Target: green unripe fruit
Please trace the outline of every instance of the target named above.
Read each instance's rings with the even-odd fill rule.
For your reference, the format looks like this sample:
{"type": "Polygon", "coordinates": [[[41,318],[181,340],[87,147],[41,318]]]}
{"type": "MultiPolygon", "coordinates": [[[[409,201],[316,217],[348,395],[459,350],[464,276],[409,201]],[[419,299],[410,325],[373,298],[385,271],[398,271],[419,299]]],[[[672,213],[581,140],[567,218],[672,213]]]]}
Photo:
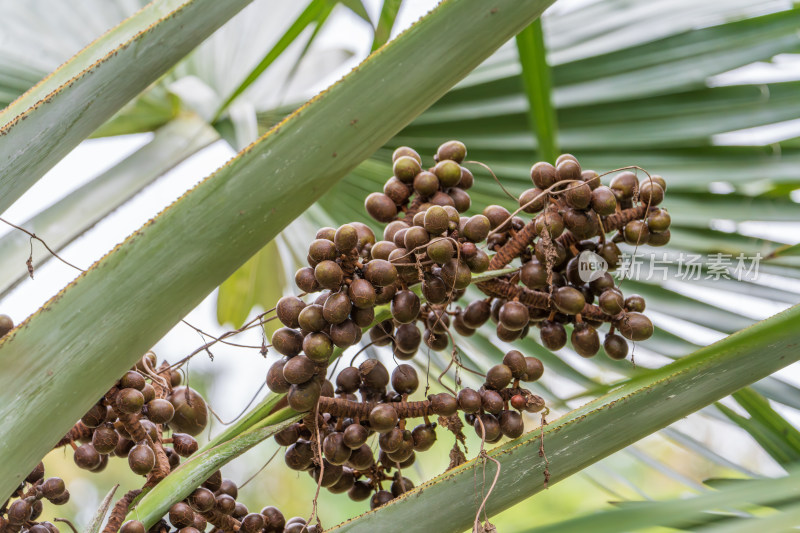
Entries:
{"type": "Polygon", "coordinates": [[[440,184],[444,187],[451,187],[457,185],[461,179],[461,168],[457,162],[450,160],[442,160],[434,167],[433,172],[439,180],[440,184]]]}
{"type": "Polygon", "coordinates": [[[409,183],[413,181],[415,176],[421,171],[421,167],[420,163],[416,158],[409,156],[402,156],[393,162],[393,174],[401,181],[405,183],[409,183]]]}
{"type": "Polygon", "coordinates": [[[441,144],[437,150],[437,160],[441,162],[447,160],[451,160],[460,163],[463,161],[466,156],[467,151],[466,146],[461,142],[456,140],[452,140],[441,144]]]}
{"type": "Polygon", "coordinates": [[[426,231],[433,235],[439,235],[448,229],[449,221],[449,216],[443,207],[434,205],[430,207],[424,214],[424,220],[423,224],[426,231]]]}
{"type": "Polygon", "coordinates": [[[478,243],[484,241],[487,237],[492,227],[490,219],[483,215],[474,215],[468,219],[463,229],[463,236],[473,242],[478,243]]]}

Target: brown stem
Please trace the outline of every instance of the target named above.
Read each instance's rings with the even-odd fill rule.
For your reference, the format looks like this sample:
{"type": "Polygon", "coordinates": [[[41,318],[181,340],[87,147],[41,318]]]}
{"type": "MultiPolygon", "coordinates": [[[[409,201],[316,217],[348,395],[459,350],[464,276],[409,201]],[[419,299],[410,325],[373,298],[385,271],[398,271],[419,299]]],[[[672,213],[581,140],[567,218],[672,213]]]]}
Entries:
{"type": "MultiPolygon", "coordinates": [[[[531,290],[517,285],[513,285],[504,280],[496,279],[483,282],[478,284],[478,288],[486,294],[495,297],[510,300],[516,299],[527,306],[538,309],[551,310],[550,294],[539,291],[531,290]]],[[[614,318],[604,313],[599,307],[591,304],[586,304],[580,314],[583,318],[598,321],[609,322],[614,318]]]]}
{"type": "Polygon", "coordinates": [[[124,519],[128,512],[131,502],[143,491],[140,489],[135,489],[128,492],[116,502],[112,510],[108,521],[102,532],[103,533],[117,533],[124,519]]]}
{"type": "MultiPolygon", "coordinates": [[[[320,397],[318,407],[320,413],[327,413],[336,417],[368,419],[370,411],[380,402],[358,402],[340,398],[320,397]]],[[[399,419],[427,417],[435,414],[430,400],[410,402],[394,402],[390,404],[396,410],[399,419]]],[[[540,397],[523,388],[508,388],[498,391],[504,401],[508,401],[512,396],[521,395],[526,398],[528,407],[542,409],[545,404],[544,400],[540,397]]]]}

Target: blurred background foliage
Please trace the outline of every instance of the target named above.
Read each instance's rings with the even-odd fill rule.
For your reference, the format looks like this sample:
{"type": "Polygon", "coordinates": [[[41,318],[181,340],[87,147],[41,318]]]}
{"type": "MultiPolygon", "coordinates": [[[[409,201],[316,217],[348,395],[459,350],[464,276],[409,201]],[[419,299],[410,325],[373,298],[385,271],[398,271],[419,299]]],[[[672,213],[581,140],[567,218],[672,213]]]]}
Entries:
{"type": "MultiPolygon", "coordinates": [[[[543,21],[500,50],[345,179],[219,288],[214,304],[219,332],[237,326],[291,290],[294,270],[305,262],[305,247],[318,227],[365,219],[362,201],[391,175],[390,153],[398,145],[412,145],[430,164],[437,145],[454,137],[467,143],[470,158],[487,164],[515,196],[530,187],[529,168],[538,159],[551,159],[557,147],[578,156],[584,168],[604,171],[635,164],[667,178],[669,189],[666,205],[672,216],[672,241],[656,253],[668,268],[668,279],[625,280],[626,290],[645,295],[657,334],[635,347],[636,367],[600,356],[584,361],[568,347],[554,355],[541,347],[535,334],[524,342],[524,350],[543,359],[548,372],[537,389],[561,414],[620,382],[683,355],[800,301],[800,262],[796,248],[800,191],[800,59],[800,8],[780,0],[709,2],[682,0],[562,0],[543,16],[543,21]],[[681,281],[675,276],[681,253],[747,255],[762,254],[758,278],[681,281]]],[[[95,201],[96,208],[86,209],[87,196],[78,187],[24,222],[60,251],[189,157],[222,143],[241,149],[435,3],[393,0],[284,2],[257,0],[98,130],[94,138],[155,132],[139,150],[153,166],[149,173],[95,201]]],[[[615,507],[611,502],[672,499],[709,493],[706,478],[776,476],[800,458],[798,375],[789,370],[766,379],[638,443],[492,519],[501,531],[520,531],[615,507]]],[[[0,103],[4,106],[95,37],[145,4],[139,0],[63,2],[0,0],[0,103]]],[[[57,513],[83,526],[114,482],[130,488],[137,482],[127,468],[112,461],[105,473],[84,477],[68,454],[58,451],[47,456],[47,469],[64,476],[74,497],[57,513]]],[[[275,504],[289,516],[307,514],[314,487],[311,478],[283,468],[280,455],[240,492],[250,509],[275,504]]],[[[242,355],[220,348],[214,363],[198,362],[189,379],[223,413],[237,413],[246,404],[221,383],[242,355]]],[[[0,236],[0,297],[25,289],[27,239],[10,232],[0,236]]],[[[458,345],[466,360],[482,366],[500,357],[504,346],[487,327],[458,345]]],[[[475,165],[472,213],[490,204],[516,207],[485,171],[475,165]]],[[[268,441],[226,467],[225,474],[242,484],[272,456],[276,446],[268,441]]],[[[323,492],[321,503],[323,523],[331,526],[364,510],[364,505],[323,492]]],[[[433,452],[420,457],[410,476],[416,483],[444,470],[449,442],[442,437],[433,452]]],[[[101,181],[118,181],[128,165],[139,169],[140,160],[125,160],[86,182],[85,191],[96,191],[101,181]]],[[[202,339],[184,333],[180,340],[165,341],[163,356],[177,358],[202,339]]],[[[440,354],[430,354],[431,373],[447,364],[440,354]]],[[[763,512],[750,508],[736,511],[740,519],[763,512]]],[[[387,354],[370,347],[366,354],[388,359],[387,354]]],[[[37,267],[48,259],[39,253],[37,267]]]]}

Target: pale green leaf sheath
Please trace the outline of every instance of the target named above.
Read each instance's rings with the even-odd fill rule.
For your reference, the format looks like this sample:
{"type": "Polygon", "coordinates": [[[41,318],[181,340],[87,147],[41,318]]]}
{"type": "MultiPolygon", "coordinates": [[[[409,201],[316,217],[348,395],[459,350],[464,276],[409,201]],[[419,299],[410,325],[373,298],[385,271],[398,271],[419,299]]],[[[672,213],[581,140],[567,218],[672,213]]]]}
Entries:
{"type": "Polygon", "coordinates": [[[0,494],[10,492],[48,450],[120,375],[202,299],[328,189],[517,32],[541,14],[550,0],[452,0],[445,2],[337,84],[277,126],[124,242],[0,342],[0,362],[5,370],[0,378],[0,426],[15,435],[14,442],[0,441],[0,494]]]}

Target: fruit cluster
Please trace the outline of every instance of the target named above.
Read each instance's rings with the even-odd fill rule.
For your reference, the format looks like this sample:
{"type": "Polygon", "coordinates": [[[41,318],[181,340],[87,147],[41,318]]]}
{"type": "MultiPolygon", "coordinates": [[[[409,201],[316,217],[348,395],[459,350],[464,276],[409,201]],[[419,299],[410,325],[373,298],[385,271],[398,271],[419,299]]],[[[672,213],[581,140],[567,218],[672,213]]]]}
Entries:
{"type": "MultiPolygon", "coordinates": [[[[381,193],[369,194],[364,205],[369,215],[384,226],[381,240],[361,221],[319,230],[308,249],[307,266],[297,271],[294,282],[304,294],[280,298],[274,311],[283,326],[272,335],[271,347],[283,356],[269,368],[265,382],[273,392],[286,394],[286,403],[305,417],[274,436],[277,443],[286,447],[284,461],[292,470],[307,471],[320,487],[378,507],[414,487],[402,472],[435,443],[437,426],[445,427],[457,436],[451,464],[459,462],[462,419],[487,443],[520,436],[525,431],[522,414],[545,410],[545,401],[520,385],[538,380],[544,371],[541,361],[513,349],[484,373],[467,368],[485,379],[481,387],[431,394],[412,402],[421,382],[414,366],[400,362],[391,372],[376,358],[349,366],[328,378],[328,365],[346,348],[360,344],[390,347],[395,360],[411,361],[420,348],[451,352],[450,366],[462,367],[453,333],[469,337],[491,320],[500,341],[511,342],[527,336],[531,327],[539,327],[542,344],[554,351],[567,345],[567,325],[572,323],[571,344],[580,355],[591,358],[600,350],[599,326],[611,324],[602,346],[614,360],[627,357],[628,343],[651,337],[654,326],[643,313],[645,300],[636,294],[624,297],[610,274],[621,262],[619,243],[661,246],[669,241],[670,215],[660,206],[667,186],[662,177],[648,175],[642,183],[633,172],[619,172],[606,188],[596,172],[582,169],[575,156],[564,154],[553,164],[538,162],[531,169],[532,188],[522,193],[515,213],[493,204],[477,215],[462,216],[472,206],[469,192],[475,178],[465,165],[466,147],[456,140],[441,145],[427,171],[417,151],[403,146],[393,153],[393,174],[381,193]],[[608,272],[588,272],[584,269],[587,254],[606,263],[608,272]],[[471,284],[484,293],[485,297],[459,305],[471,284]],[[535,216],[527,222],[516,214],[521,211],[535,216]],[[408,419],[422,419],[413,428],[408,419]]],[[[181,384],[181,375],[149,352],[83,416],[57,446],[72,446],[77,466],[95,472],[103,470],[111,456],[126,457],[132,471],[146,477],[143,489],[156,485],[199,447],[194,437],[206,427],[208,408],[199,393],[181,384]]],[[[254,533],[316,531],[320,527],[298,517],[286,520],[274,506],[252,514],[237,499],[239,487],[216,472],[187,498],[175,504],[151,532],[168,533],[170,525],[184,533],[201,533],[210,522],[215,531],[254,533]]],[[[37,523],[43,499],[62,504],[70,497],[60,478],[45,479],[41,464],[0,509],[0,533],[58,531],[50,522],[37,523]]],[[[146,533],[145,525],[135,520],[121,523],[141,489],[128,492],[115,506],[103,533],[146,533]]],[[[13,328],[10,318],[0,314],[0,337],[13,328]]]]}

